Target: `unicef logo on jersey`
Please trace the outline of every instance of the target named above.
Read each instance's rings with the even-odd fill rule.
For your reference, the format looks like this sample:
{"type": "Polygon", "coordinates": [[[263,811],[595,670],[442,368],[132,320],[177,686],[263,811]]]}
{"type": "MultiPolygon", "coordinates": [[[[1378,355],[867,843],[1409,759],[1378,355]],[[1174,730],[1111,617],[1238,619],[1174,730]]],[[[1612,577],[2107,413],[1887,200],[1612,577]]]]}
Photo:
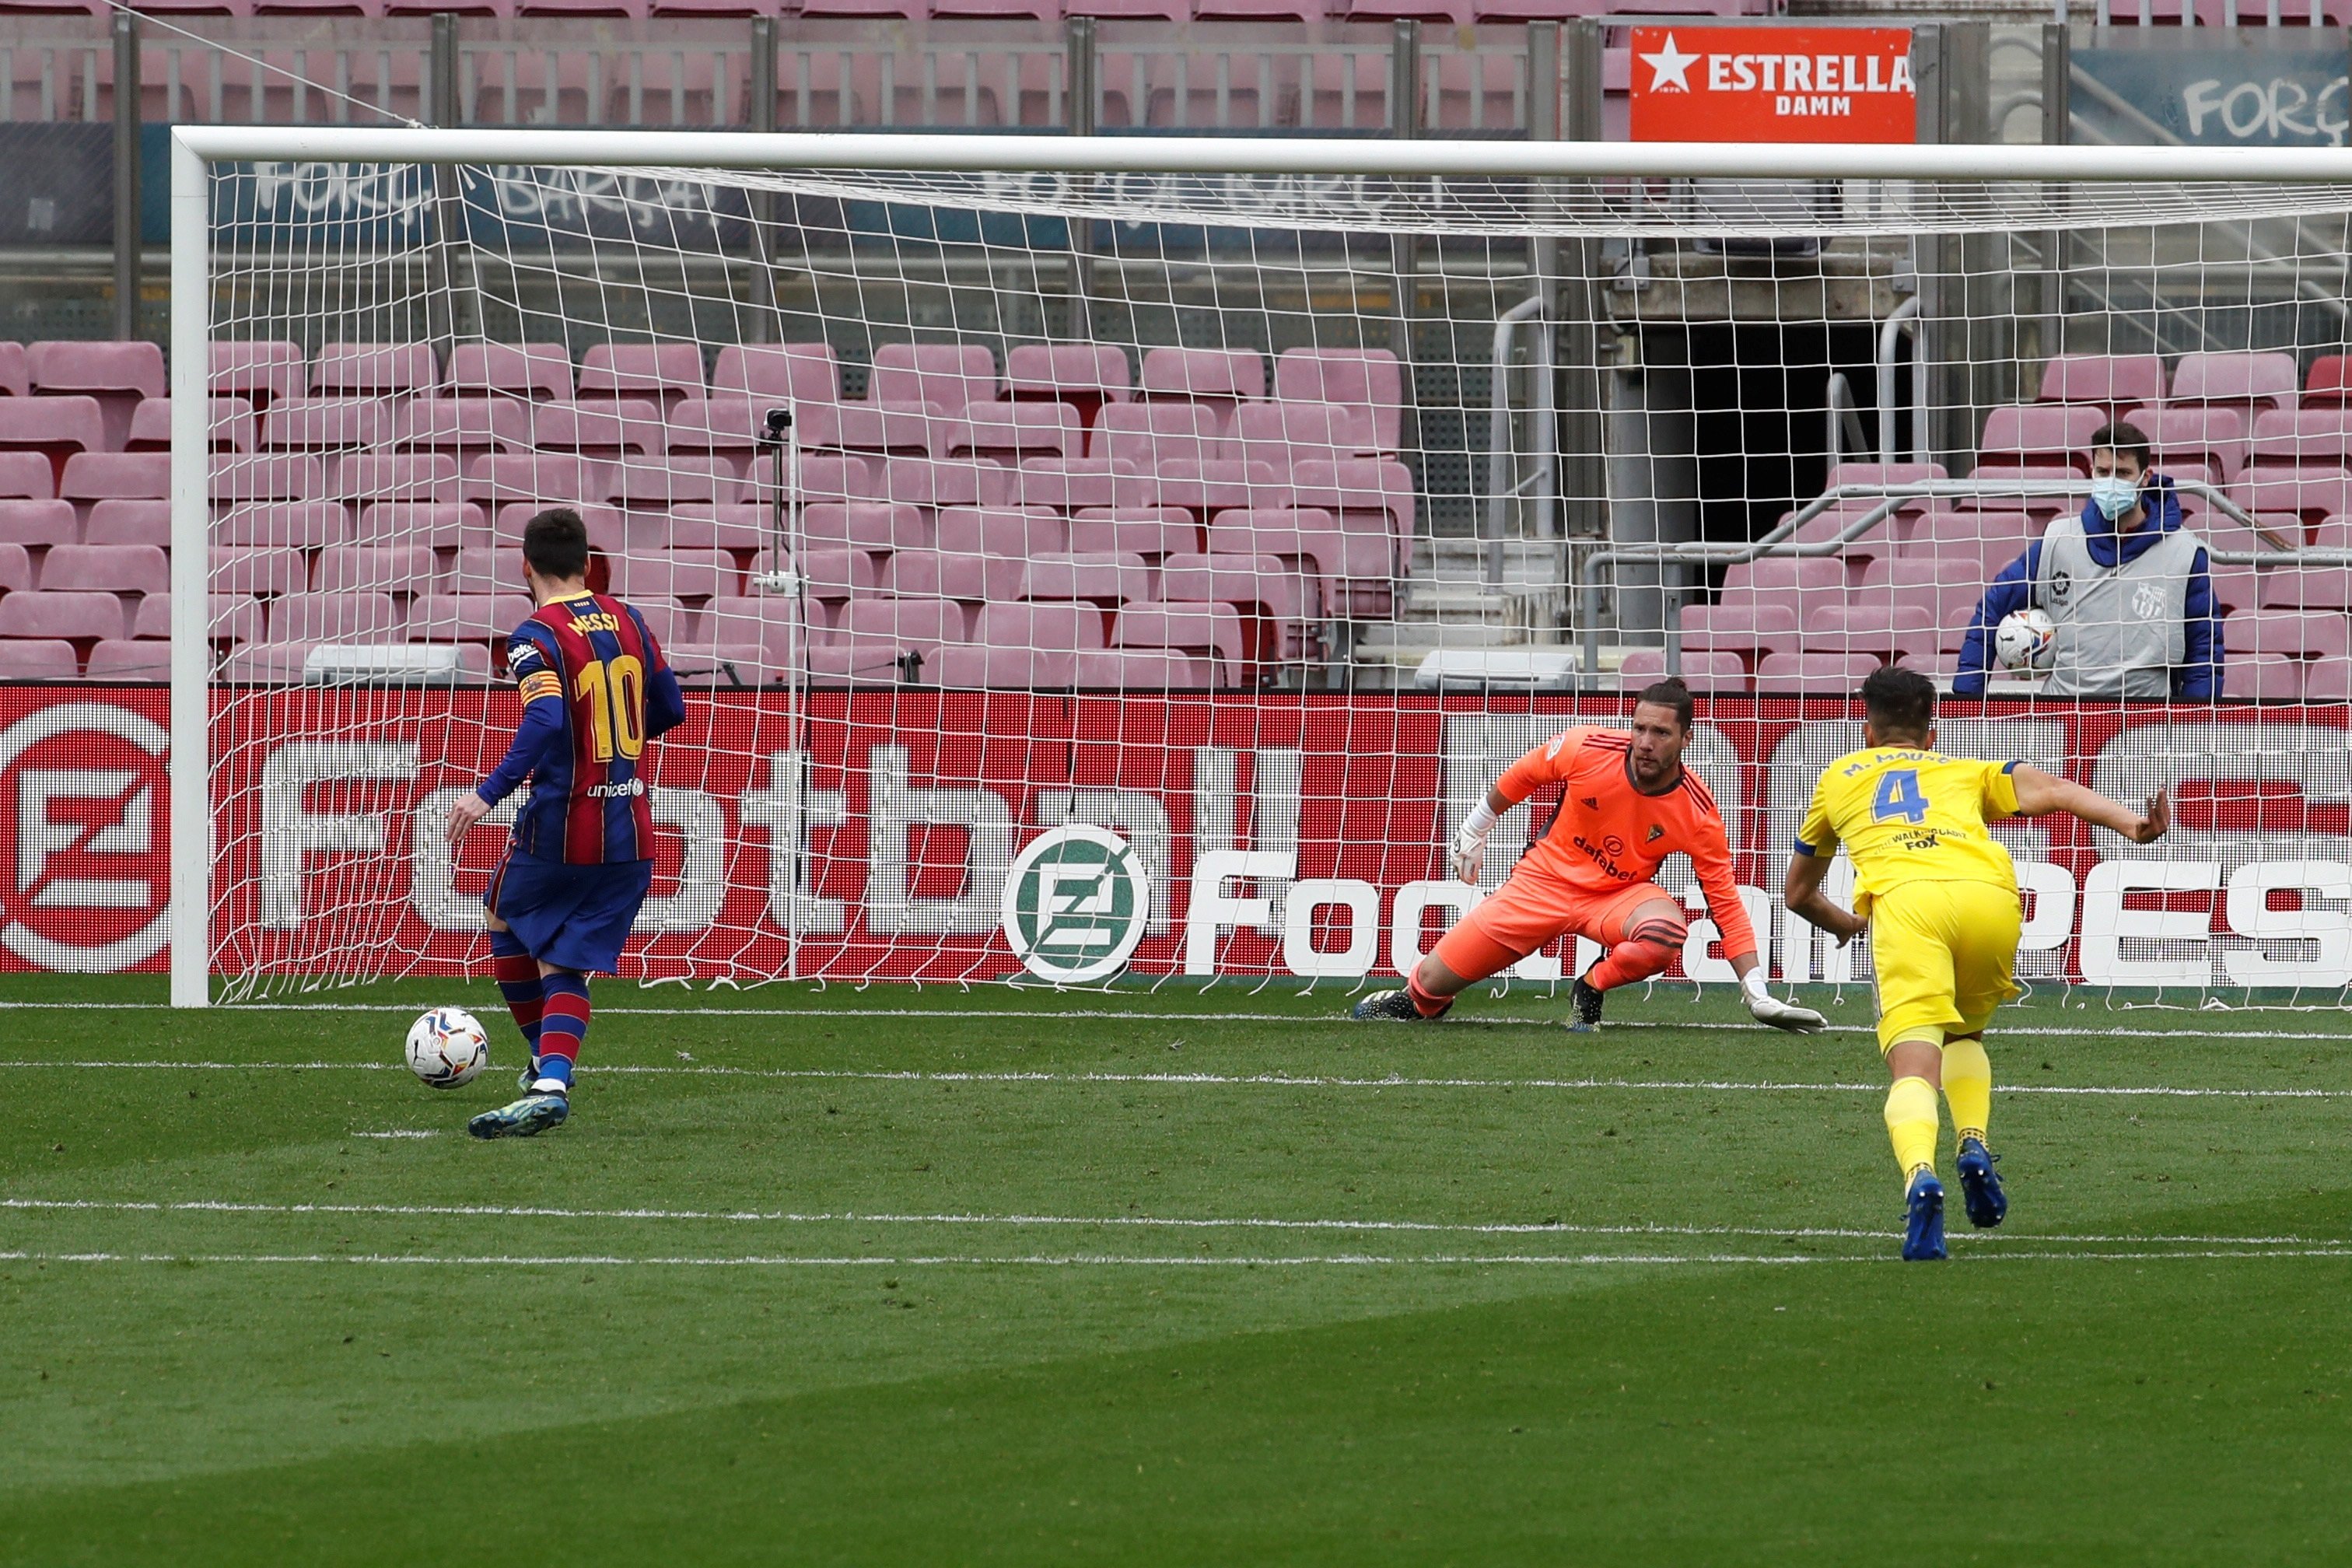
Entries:
{"type": "Polygon", "coordinates": [[[1008,943],[1029,973],[1056,984],[1085,984],[1108,978],[1122,970],[1145,934],[1150,916],[1149,878],[1131,847],[1118,834],[1095,826],[1070,826],[1045,832],[1024,847],[1010,866],[1003,894],[1002,924],[1008,943]]]}

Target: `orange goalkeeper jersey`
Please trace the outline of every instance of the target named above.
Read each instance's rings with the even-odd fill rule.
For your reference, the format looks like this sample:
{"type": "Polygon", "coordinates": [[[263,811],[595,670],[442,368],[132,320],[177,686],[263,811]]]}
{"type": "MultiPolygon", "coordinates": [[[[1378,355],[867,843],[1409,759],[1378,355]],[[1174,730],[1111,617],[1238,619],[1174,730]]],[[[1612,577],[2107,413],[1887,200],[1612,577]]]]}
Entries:
{"type": "Polygon", "coordinates": [[[1514,805],[1547,784],[1561,785],[1560,804],[1541,837],[1528,852],[1527,862],[1580,892],[1611,896],[1653,879],[1663,858],[1677,850],[1690,854],[1727,956],[1757,950],[1753,929],[1738,896],[1724,819],[1714,797],[1696,774],[1685,769],[1675,785],[1660,795],[1643,795],[1633,782],[1629,752],[1632,738],[1622,731],[1578,726],[1531,750],[1504,771],[1494,787],[1514,805]]]}

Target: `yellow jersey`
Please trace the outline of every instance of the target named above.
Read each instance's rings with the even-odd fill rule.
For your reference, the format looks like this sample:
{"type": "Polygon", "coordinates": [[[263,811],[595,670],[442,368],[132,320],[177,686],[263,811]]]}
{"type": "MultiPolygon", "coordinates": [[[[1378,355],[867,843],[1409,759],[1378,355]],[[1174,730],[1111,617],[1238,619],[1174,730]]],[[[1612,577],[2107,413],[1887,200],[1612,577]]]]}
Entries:
{"type": "Polygon", "coordinates": [[[1987,822],[2013,816],[2019,808],[2011,771],[2018,765],[1951,757],[1917,749],[1888,747],[1853,752],[1829,766],[1819,780],[1794,847],[1801,856],[1833,855],[1842,842],[1855,865],[1857,897],[1876,897],[1909,880],[1990,882],[2015,891],[2017,880],[2010,853],[1987,829],[1987,822]]]}

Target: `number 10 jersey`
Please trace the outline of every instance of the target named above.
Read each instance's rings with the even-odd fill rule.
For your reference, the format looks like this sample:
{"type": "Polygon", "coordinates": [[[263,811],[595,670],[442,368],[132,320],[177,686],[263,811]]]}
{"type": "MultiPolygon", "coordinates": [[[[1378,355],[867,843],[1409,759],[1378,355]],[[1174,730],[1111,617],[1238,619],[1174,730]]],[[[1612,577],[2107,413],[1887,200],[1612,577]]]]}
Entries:
{"type": "Polygon", "coordinates": [[[542,605],[517,628],[509,643],[509,666],[528,713],[541,703],[561,703],[562,729],[541,754],[512,834],[515,848],[534,858],[574,864],[635,861],[654,857],[654,836],[649,788],[640,773],[646,740],[672,727],[684,716],[682,695],[656,641],[635,608],[606,595],[585,594],[542,605]]]}

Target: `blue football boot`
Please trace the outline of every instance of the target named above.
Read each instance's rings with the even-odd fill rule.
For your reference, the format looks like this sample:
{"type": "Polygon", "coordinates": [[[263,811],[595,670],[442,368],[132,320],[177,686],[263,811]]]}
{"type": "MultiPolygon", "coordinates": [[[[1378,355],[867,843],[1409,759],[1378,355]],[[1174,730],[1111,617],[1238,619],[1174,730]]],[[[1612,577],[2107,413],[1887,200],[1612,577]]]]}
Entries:
{"type": "Polygon", "coordinates": [[[527,1096],[532,1093],[540,1076],[538,1055],[534,1052],[529,1055],[525,1067],[519,1076],[517,1086],[519,1093],[527,1096]]]}
{"type": "Polygon", "coordinates": [[[530,1137],[561,1125],[569,1116],[568,1095],[559,1092],[532,1092],[499,1109],[478,1114],[467,1122],[467,1131],[474,1137],[486,1140],[510,1137],[530,1137]]]}
{"type": "Polygon", "coordinates": [[[1995,1158],[1980,1139],[1970,1137],[1960,1142],[1956,1165],[1963,1194],[1964,1208],[1972,1225],[1979,1229],[1999,1226],[2005,1216],[2007,1205],[2002,1185],[1994,1168],[1995,1158]]]}
{"type": "Polygon", "coordinates": [[[1905,1261],[1944,1260],[1948,1256],[1945,1241],[1943,1185],[1932,1171],[1922,1169],[1913,1177],[1906,1194],[1907,1218],[1906,1235],[1901,1256],[1905,1261]]]}

